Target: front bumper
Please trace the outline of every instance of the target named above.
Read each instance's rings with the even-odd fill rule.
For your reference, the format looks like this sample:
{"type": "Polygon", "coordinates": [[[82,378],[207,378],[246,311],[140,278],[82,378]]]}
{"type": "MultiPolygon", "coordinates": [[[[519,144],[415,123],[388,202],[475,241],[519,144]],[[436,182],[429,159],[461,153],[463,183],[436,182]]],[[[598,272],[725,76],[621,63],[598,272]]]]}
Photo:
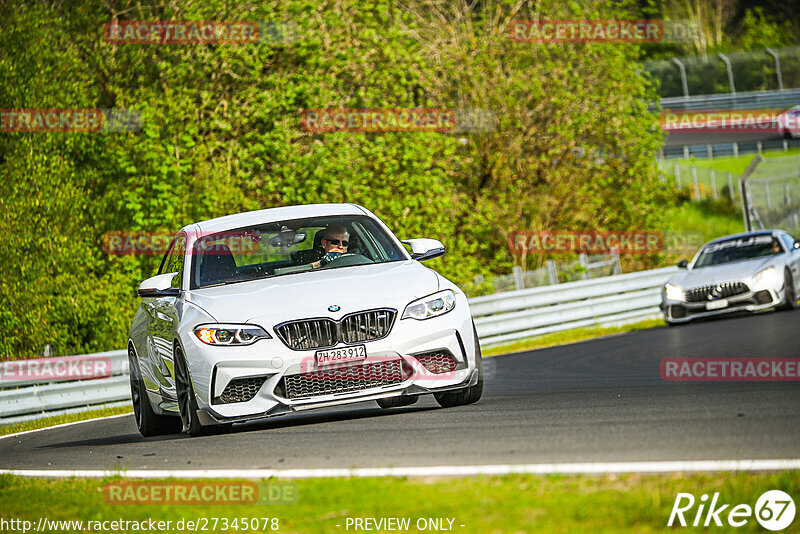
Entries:
{"type": "Polygon", "coordinates": [[[315,350],[291,350],[277,336],[242,347],[216,347],[205,345],[191,335],[182,338],[200,411],[200,420],[206,424],[244,421],[287,414],[291,412],[346,404],[403,395],[427,394],[460,388],[477,382],[476,356],[471,317],[466,303],[459,302],[453,311],[442,316],[422,321],[411,319],[397,319],[389,335],[382,339],[366,342],[367,359],[334,366],[316,366],[315,350]],[[404,371],[402,379],[389,384],[364,387],[349,391],[332,391],[289,398],[285,377],[308,376],[317,372],[374,364],[395,364],[400,362],[404,371]],[[239,402],[221,402],[220,398],[230,383],[238,384],[253,376],[264,382],[251,399],[239,402]],[[454,369],[439,373],[430,372],[416,356],[439,351],[449,352],[455,362],[454,369]]]}
{"type": "Polygon", "coordinates": [[[757,312],[773,308],[783,302],[783,289],[760,289],[756,291],[750,290],[748,292],[726,298],[727,305],[717,309],[707,309],[710,304],[713,308],[715,302],[722,299],[709,301],[691,302],[666,299],[663,295],[660,307],[666,321],[670,323],[685,323],[695,319],[717,316],[740,312],[757,312]]]}

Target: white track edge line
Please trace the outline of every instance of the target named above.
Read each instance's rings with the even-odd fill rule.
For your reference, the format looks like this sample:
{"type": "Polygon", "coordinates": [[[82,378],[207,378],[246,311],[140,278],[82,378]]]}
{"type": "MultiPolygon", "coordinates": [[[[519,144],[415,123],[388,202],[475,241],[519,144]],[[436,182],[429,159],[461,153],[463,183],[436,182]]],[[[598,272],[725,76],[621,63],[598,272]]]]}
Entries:
{"type": "Polygon", "coordinates": [[[67,427],[85,423],[98,421],[116,418],[129,416],[133,414],[132,410],[131,412],[127,413],[107,416],[94,418],[66,423],[35,429],[0,436],[0,440],[16,437],[38,432],[59,428],[67,427]]]}
{"type": "Polygon", "coordinates": [[[767,471],[800,469],[800,459],[745,459],[739,460],[662,461],[531,464],[513,464],[458,466],[440,466],[322,469],[251,469],[167,470],[129,470],[125,471],[103,470],[20,470],[0,469],[0,473],[29,477],[66,478],[72,477],[97,478],[119,476],[126,478],[233,478],[256,479],[279,478],[297,479],[343,477],[404,477],[461,476],[519,474],[608,474],[730,471],[767,471]]]}

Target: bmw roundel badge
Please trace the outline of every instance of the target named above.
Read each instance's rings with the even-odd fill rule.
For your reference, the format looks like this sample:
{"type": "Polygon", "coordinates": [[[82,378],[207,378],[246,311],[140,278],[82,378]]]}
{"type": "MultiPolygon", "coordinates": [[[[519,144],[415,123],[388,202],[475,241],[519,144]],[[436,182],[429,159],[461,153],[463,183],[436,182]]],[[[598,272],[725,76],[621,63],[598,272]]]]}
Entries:
{"type": "Polygon", "coordinates": [[[341,309],[340,306],[336,305],[332,305],[328,307],[328,310],[331,312],[337,312],[341,309]]]}

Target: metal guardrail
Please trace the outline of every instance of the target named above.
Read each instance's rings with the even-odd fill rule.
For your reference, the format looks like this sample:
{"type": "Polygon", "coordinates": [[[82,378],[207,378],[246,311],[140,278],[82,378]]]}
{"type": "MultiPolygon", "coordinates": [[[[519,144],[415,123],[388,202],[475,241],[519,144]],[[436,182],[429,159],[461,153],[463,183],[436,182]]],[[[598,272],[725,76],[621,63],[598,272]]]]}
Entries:
{"type": "Polygon", "coordinates": [[[470,300],[471,310],[482,346],[498,344],[538,335],[589,326],[607,326],[659,317],[660,288],[671,275],[678,271],[676,266],[653,270],[619,275],[478,297],[470,300]]]}
{"type": "MultiPolygon", "coordinates": [[[[491,345],[547,333],[589,326],[610,326],[659,317],[660,287],[678,268],[665,268],[508,292],[470,299],[471,309],[482,345],[491,345]]],[[[37,383],[30,380],[2,381],[0,391],[0,425],[13,423],[77,411],[83,411],[90,407],[128,404],[130,396],[127,355],[125,349],[91,355],[99,357],[108,357],[112,363],[112,374],[110,378],[64,382],[37,383]]]]}
{"type": "Polygon", "coordinates": [[[681,110],[691,111],[767,109],[787,109],[800,103],[800,89],[779,90],[729,93],[721,94],[663,98],[660,101],[662,110],[681,110]]]}

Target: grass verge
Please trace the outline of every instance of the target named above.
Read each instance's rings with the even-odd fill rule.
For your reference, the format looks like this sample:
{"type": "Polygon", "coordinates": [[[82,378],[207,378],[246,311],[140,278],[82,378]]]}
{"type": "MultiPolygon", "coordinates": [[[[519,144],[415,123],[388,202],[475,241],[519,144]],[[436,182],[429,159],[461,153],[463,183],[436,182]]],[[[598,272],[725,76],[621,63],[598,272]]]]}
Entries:
{"type": "Polygon", "coordinates": [[[0,436],[26,431],[49,427],[56,425],[121,414],[132,413],[132,407],[123,406],[121,407],[107,408],[76,413],[43,418],[25,422],[3,426],[0,426],[0,436]]]}
{"type": "MultiPolygon", "coordinates": [[[[293,486],[293,504],[255,505],[221,505],[212,500],[201,505],[109,504],[103,487],[121,482],[120,478],[55,480],[27,479],[8,475],[0,476],[0,518],[31,521],[34,529],[43,516],[49,521],[63,520],[86,521],[172,521],[162,532],[178,532],[177,522],[184,520],[184,531],[192,531],[185,522],[192,521],[206,522],[206,531],[225,532],[220,526],[212,530],[214,519],[229,521],[229,531],[328,533],[354,531],[353,524],[347,530],[348,518],[409,518],[411,532],[419,532],[418,519],[443,518],[443,526],[457,532],[659,532],[664,531],[678,492],[691,493],[697,498],[696,504],[685,516],[689,525],[694,520],[701,495],[719,493],[718,505],[730,504],[721,519],[738,503],[754,507],[759,496],[767,490],[779,489],[796,498],[800,493],[800,472],[732,473],[586,476],[536,475],[483,476],[456,478],[396,478],[306,479],[279,483],[293,486]],[[253,518],[260,518],[258,529],[240,527],[253,518]],[[264,530],[262,518],[278,519],[264,530]]],[[[763,531],[753,516],[746,525],[735,530],[742,532],[763,531]]],[[[215,487],[219,481],[192,481],[201,487],[215,487]]],[[[73,532],[78,528],[56,530],[51,523],[46,531],[73,532]]],[[[151,480],[150,484],[163,486],[165,481],[151,480]]],[[[260,484],[262,496],[266,483],[260,484]]]]}
{"type": "Polygon", "coordinates": [[[581,328],[574,329],[531,337],[508,343],[482,348],[482,355],[487,357],[532,350],[554,346],[568,344],[599,337],[662,326],[666,323],[660,319],[637,322],[621,326],[581,328]]]}

